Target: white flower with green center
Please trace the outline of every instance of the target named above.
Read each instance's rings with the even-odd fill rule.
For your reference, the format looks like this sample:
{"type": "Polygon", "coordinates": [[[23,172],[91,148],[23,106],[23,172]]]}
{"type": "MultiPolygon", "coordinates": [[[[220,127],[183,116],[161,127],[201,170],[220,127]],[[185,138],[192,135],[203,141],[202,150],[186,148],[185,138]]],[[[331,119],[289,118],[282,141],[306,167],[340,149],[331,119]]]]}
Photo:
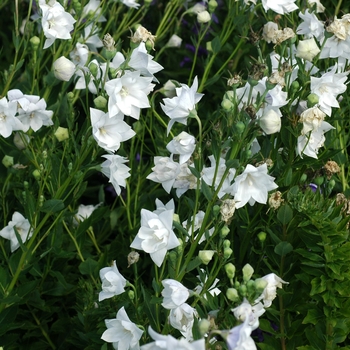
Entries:
{"type": "Polygon", "coordinates": [[[114,349],[123,350],[139,350],[139,341],[143,333],[143,331],[136,326],[129,318],[123,306],[118,312],[115,319],[106,319],[105,322],[107,329],[100,338],[109,343],[113,343],[114,349]]]}
{"type": "Polygon", "coordinates": [[[169,316],[169,321],[172,327],[180,331],[183,336],[184,336],[186,340],[191,341],[193,340],[192,330],[194,322],[194,317],[198,315],[195,308],[192,307],[186,303],[184,303],[178,307],[171,310],[169,316]]]}
{"type": "Polygon", "coordinates": [[[194,151],[196,146],[195,144],[195,140],[194,136],[191,135],[186,132],[183,131],[171,141],[166,146],[167,150],[173,154],[175,154],[179,155],[179,163],[182,164],[188,161],[194,151]]]}
{"type": "Polygon", "coordinates": [[[267,175],[267,167],[266,163],[258,167],[248,164],[242,174],[236,177],[233,185],[231,193],[234,197],[236,204],[236,208],[241,208],[247,203],[253,206],[256,202],[266,204],[268,197],[268,191],[275,189],[278,187],[274,182],[274,177],[267,175]]]}
{"type": "Polygon", "coordinates": [[[175,280],[171,279],[166,279],[162,281],[162,285],[164,286],[162,293],[161,293],[164,299],[163,298],[162,306],[167,309],[174,309],[182,305],[186,302],[190,295],[190,293],[188,289],[179,282],[175,280]]]}
{"type": "Polygon", "coordinates": [[[11,241],[11,252],[13,252],[20,247],[20,244],[16,234],[18,234],[23,244],[33,235],[33,230],[28,220],[23,217],[23,215],[18,212],[14,212],[12,219],[8,224],[8,226],[4,227],[0,232],[0,236],[11,241]]]}
{"type": "Polygon", "coordinates": [[[91,124],[93,129],[92,133],[94,138],[100,147],[104,148],[106,151],[115,152],[120,148],[121,142],[128,140],[133,137],[135,133],[128,124],[123,121],[124,115],[121,113],[110,118],[109,114],[97,109],[90,108],[90,112],[91,124]]]}
{"type": "Polygon", "coordinates": [[[3,97],[0,101],[0,135],[6,138],[10,136],[11,135],[13,131],[22,130],[24,126],[23,125],[20,121],[15,115],[17,112],[17,103],[14,101],[7,101],[6,97],[3,97]]]}
{"type": "Polygon", "coordinates": [[[149,254],[156,265],[159,267],[161,266],[168,250],[172,249],[180,245],[180,243],[172,229],[173,218],[174,210],[168,210],[162,211],[159,215],[145,209],[141,209],[141,226],[135,238],[130,246],[135,249],[142,250],[149,254]]]}
{"type": "Polygon", "coordinates": [[[154,84],[151,84],[153,77],[144,77],[140,76],[140,72],[138,71],[133,72],[127,71],[122,77],[110,80],[105,85],[105,89],[109,97],[108,104],[108,112],[111,117],[120,113],[134,118],[139,119],[141,108],[149,108],[150,106],[147,95],[153,90],[154,84]]]}

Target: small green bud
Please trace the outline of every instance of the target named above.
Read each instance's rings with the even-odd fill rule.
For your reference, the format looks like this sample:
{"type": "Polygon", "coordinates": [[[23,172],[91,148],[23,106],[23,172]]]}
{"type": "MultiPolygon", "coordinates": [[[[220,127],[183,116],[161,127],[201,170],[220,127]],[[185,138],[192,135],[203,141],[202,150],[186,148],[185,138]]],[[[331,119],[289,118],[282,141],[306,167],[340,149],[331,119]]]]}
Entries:
{"type": "Polygon", "coordinates": [[[39,207],[42,207],[44,202],[44,197],[45,196],[41,195],[40,194],[38,203],[39,207]]]}
{"type": "Polygon", "coordinates": [[[134,300],[135,296],[135,294],[133,290],[129,290],[128,292],[128,296],[130,300],[134,300]]]}
{"type": "Polygon", "coordinates": [[[237,290],[240,286],[240,283],[237,281],[236,280],[234,285],[237,290]]]}
{"type": "Polygon", "coordinates": [[[174,213],[173,216],[173,222],[177,222],[177,223],[181,224],[180,219],[178,214],[174,213]]]}
{"type": "Polygon", "coordinates": [[[243,278],[244,282],[246,282],[250,280],[254,272],[254,270],[250,264],[246,264],[243,268],[242,270],[243,274],[243,278]]]}
{"type": "Polygon", "coordinates": [[[239,300],[240,299],[237,291],[235,288],[228,288],[226,292],[226,296],[230,301],[235,302],[239,300]]]}
{"type": "Polygon", "coordinates": [[[198,323],[198,328],[200,333],[203,338],[205,334],[208,333],[208,332],[210,328],[210,321],[206,319],[201,319],[198,323]]]}
{"type": "Polygon", "coordinates": [[[212,45],[211,41],[207,41],[209,42],[206,42],[206,50],[210,52],[213,52],[212,45]]]}
{"type": "Polygon", "coordinates": [[[213,209],[213,213],[215,217],[220,213],[220,206],[218,205],[214,205],[213,209]]]}
{"type": "Polygon", "coordinates": [[[68,128],[59,127],[58,128],[54,134],[58,141],[61,142],[69,138],[68,128]]]}
{"type": "MultiPolygon", "coordinates": [[[[221,238],[225,238],[228,234],[230,231],[230,230],[226,224],[225,227],[224,225],[220,232],[220,236],[221,238]]],[[[230,245],[229,243],[228,248],[230,245]]],[[[229,242],[230,244],[230,241],[229,242]]]]}
{"type": "Polygon", "coordinates": [[[331,189],[332,191],[335,185],[335,181],[336,180],[332,179],[328,182],[328,186],[327,184],[329,190],[331,191],[331,189]]]}
{"type": "Polygon", "coordinates": [[[241,285],[240,286],[238,290],[239,294],[243,297],[245,297],[247,294],[247,286],[243,284],[241,285]]]}
{"type": "Polygon", "coordinates": [[[41,176],[40,171],[37,169],[33,171],[32,174],[36,180],[40,180],[41,176]]]}
{"type": "Polygon", "coordinates": [[[314,181],[315,184],[319,186],[323,184],[324,180],[324,177],[322,176],[318,176],[320,177],[317,177],[314,181]]]}
{"type": "Polygon", "coordinates": [[[225,239],[223,242],[223,247],[225,248],[229,248],[231,243],[230,240],[225,239]]]}
{"type": "Polygon", "coordinates": [[[261,232],[257,235],[260,242],[264,242],[266,239],[267,234],[265,232],[261,232]]]}
{"type": "Polygon", "coordinates": [[[24,188],[27,189],[29,188],[29,183],[26,181],[24,181],[23,184],[24,188]]]}
{"type": "Polygon", "coordinates": [[[265,289],[268,283],[267,281],[261,278],[255,280],[255,285],[256,291],[258,295],[261,295],[265,289]]]}
{"type": "Polygon", "coordinates": [[[228,247],[229,248],[225,248],[224,251],[224,257],[225,259],[229,259],[231,256],[233,252],[233,251],[232,249],[228,247]]]}
{"type": "Polygon", "coordinates": [[[150,52],[153,48],[154,50],[154,44],[149,40],[147,40],[145,45],[148,52],[150,52]]]}
{"type": "Polygon", "coordinates": [[[30,42],[31,46],[34,51],[38,50],[40,43],[40,38],[36,36],[33,36],[30,40],[30,42]]]}
{"type": "Polygon", "coordinates": [[[107,106],[107,100],[106,98],[102,96],[99,96],[97,97],[93,100],[94,104],[97,109],[104,110],[107,106]]]}
{"type": "Polygon", "coordinates": [[[7,168],[12,167],[14,163],[14,158],[10,156],[6,155],[5,155],[2,160],[2,164],[7,168]]]}
{"type": "Polygon", "coordinates": [[[90,71],[93,76],[93,77],[97,78],[99,67],[94,63],[90,63],[88,68],[89,68],[90,71]]]}
{"type": "Polygon", "coordinates": [[[231,280],[234,278],[236,270],[235,266],[231,263],[227,263],[224,267],[226,273],[228,278],[231,280]]]}
{"type": "Polygon", "coordinates": [[[307,107],[310,108],[314,106],[319,103],[319,96],[317,94],[313,93],[312,93],[308,95],[307,100],[307,107]]]}
{"type": "Polygon", "coordinates": [[[250,295],[252,295],[255,291],[256,288],[255,281],[251,280],[249,280],[246,285],[247,286],[247,290],[250,295]]]}
{"type": "Polygon", "coordinates": [[[199,257],[203,264],[208,265],[208,264],[212,259],[213,256],[215,252],[214,250],[200,250],[198,256],[199,257]]]}
{"type": "Polygon", "coordinates": [[[303,174],[300,179],[300,182],[303,183],[307,180],[307,175],[305,174],[303,174]]]}
{"type": "Polygon", "coordinates": [[[210,13],[213,13],[217,7],[218,5],[217,1],[213,0],[210,0],[208,3],[208,9],[210,13]]]}
{"type": "Polygon", "coordinates": [[[241,135],[244,131],[246,127],[246,125],[241,121],[237,122],[235,125],[235,129],[238,134],[241,135]]]}
{"type": "Polygon", "coordinates": [[[67,98],[69,103],[73,103],[74,99],[74,93],[70,91],[70,92],[67,93],[67,98]]]}
{"type": "Polygon", "coordinates": [[[234,106],[232,102],[231,101],[227,99],[223,99],[222,103],[221,104],[222,108],[227,112],[231,111],[234,106]]]}
{"type": "Polygon", "coordinates": [[[291,87],[291,91],[293,95],[295,93],[299,90],[300,86],[299,82],[295,80],[295,81],[292,82],[291,87]]]}

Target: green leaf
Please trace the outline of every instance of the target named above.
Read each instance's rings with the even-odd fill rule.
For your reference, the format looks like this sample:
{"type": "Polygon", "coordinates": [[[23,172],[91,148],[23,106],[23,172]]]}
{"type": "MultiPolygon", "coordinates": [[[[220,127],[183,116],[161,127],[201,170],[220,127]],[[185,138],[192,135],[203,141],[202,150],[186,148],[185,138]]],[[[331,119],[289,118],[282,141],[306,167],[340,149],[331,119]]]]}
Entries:
{"type": "Polygon", "coordinates": [[[326,290],[326,278],[323,274],[321,277],[317,277],[312,280],[311,282],[312,290],[311,288],[310,296],[311,296],[322,293],[323,292],[326,290]]]}
{"type": "Polygon", "coordinates": [[[220,51],[221,47],[221,44],[220,39],[218,36],[214,38],[211,42],[211,47],[214,54],[216,54],[220,51]]]}
{"type": "Polygon", "coordinates": [[[312,323],[310,324],[316,325],[323,317],[324,319],[324,315],[322,311],[318,309],[309,309],[307,315],[304,319],[302,323],[305,324],[312,323]]]}
{"type": "Polygon", "coordinates": [[[283,224],[288,224],[291,220],[293,217],[293,211],[288,204],[284,204],[286,205],[282,205],[279,209],[277,215],[278,220],[283,224]]]}
{"type": "Polygon", "coordinates": [[[192,260],[190,262],[187,266],[186,268],[186,272],[189,272],[201,265],[202,263],[201,259],[198,256],[196,257],[192,260]]]}
{"type": "Polygon", "coordinates": [[[289,186],[291,184],[292,180],[292,170],[293,169],[289,168],[284,179],[284,184],[285,186],[289,186]]]}
{"type": "Polygon", "coordinates": [[[196,168],[192,167],[188,166],[190,167],[188,167],[192,174],[198,179],[202,178],[201,177],[201,174],[200,173],[196,168]]]}
{"type": "Polygon", "coordinates": [[[213,194],[211,188],[204,182],[206,181],[202,181],[201,184],[201,189],[204,195],[208,201],[211,201],[213,197],[213,194]]]}
{"type": "Polygon", "coordinates": [[[88,257],[84,262],[80,263],[79,268],[79,270],[81,274],[90,275],[95,275],[97,270],[98,264],[98,262],[88,257]]]}
{"type": "Polygon", "coordinates": [[[64,203],[62,200],[56,199],[51,199],[46,201],[45,201],[40,209],[42,212],[49,213],[51,212],[52,213],[58,212],[64,209],[65,208],[64,203]]]}
{"type": "Polygon", "coordinates": [[[283,241],[278,244],[277,245],[274,250],[276,254],[282,256],[286,255],[292,251],[293,251],[293,247],[289,242],[283,241]]]}

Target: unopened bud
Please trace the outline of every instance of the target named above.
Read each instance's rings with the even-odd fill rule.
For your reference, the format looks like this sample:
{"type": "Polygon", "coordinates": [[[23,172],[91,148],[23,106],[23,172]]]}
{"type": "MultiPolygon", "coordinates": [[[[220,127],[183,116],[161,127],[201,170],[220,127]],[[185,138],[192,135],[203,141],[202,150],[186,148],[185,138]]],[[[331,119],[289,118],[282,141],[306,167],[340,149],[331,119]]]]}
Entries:
{"type": "Polygon", "coordinates": [[[229,259],[231,256],[233,252],[234,251],[230,248],[225,248],[224,251],[224,257],[225,259],[229,259]]]}
{"type": "Polygon", "coordinates": [[[268,283],[265,279],[260,278],[255,280],[255,286],[257,294],[262,294],[266,287],[268,283]]]}
{"type": "Polygon", "coordinates": [[[250,264],[246,264],[243,268],[242,270],[243,274],[243,278],[244,282],[246,282],[250,280],[254,272],[254,270],[250,264]]]}
{"type": "Polygon", "coordinates": [[[230,231],[230,230],[226,224],[221,230],[220,232],[220,236],[221,238],[225,238],[228,234],[230,231]]]}
{"type": "Polygon", "coordinates": [[[128,292],[128,296],[130,300],[134,300],[135,296],[135,294],[133,290],[129,290],[128,292]]]}
{"type": "Polygon", "coordinates": [[[97,78],[99,67],[96,65],[98,64],[96,64],[92,62],[93,63],[90,63],[88,67],[90,71],[93,76],[93,77],[97,78]]]}
{"type": "Polygon", "coordinates": [[[200,333],[203,338],[205,334],[208,333],[208,332],[210,328],[210,321],[206,319],[201,319],[198,323],[198,328],[200,333]]]}
{"type": "Polygon", "coordinates": [[[240,286],[238,290],[239,294],[243,297],[245,297],[247,294],[247,289],[246,285],[242,285],[244,284],[240,285],[240,286]]]}
{"type": "Polygon", "coordinates": [[[250,295],[253,295],[254,291],[255,293],[256,286],[255,281],[251,280],[249,280],[246,285],[247,286],[247,290],[250,295]]]}
{"type": "Polygon", "coordinates": [[[34,51],[38,50],[40,43],[40,38],[36,36],[33,36],[30,40],[30,42],[31,46],[34,51]]]}
{"type": "Polygon", "coordinates": [[[226,273],[228,278],[231,280],[234,278],[236,270],[235,266],[231,263],[227,263],[224,267],[226,273]]]}
{"type": "Polygon", "coordinates": [[[37,169],[33,171],[32,174],[36,180],[40,180],[41,176],[40,171],[37,169]]]}
{"type": "Polygon", "coordinates": [[[199,257],[203,264],[208,265],[208,264],[212,259],[213,256],[215,252],[214,250],[200,250],[198,256],[199,257]]]}
{"type": "Polygon", "coordinates": [[[218,5],[217,1],[213,0],[210,0],[208,3],[208,9],[210,13],[213,13],[217,7],[218,5]]]}
{"type": "Polygon", "coordinates": [[[74,74],[76,69],[76,67],[74,63],[62,55],[61,57],[56,60],[53,64],[53,69],[55,77],[59,80],[68,82],[74,74]]]}
{"type": "Polygon", "coordinates": [[[223,241],[223,247],[225,248],[229,248],[231,243],[230,240],[226,239],[223,241]]]}
{"type": "Polygon", "coordinates": [[[231,101],[227,99],[223,99],[222,103],[221,104],[222,108],[226,111],[228,112],[232,110],[234,106],[232,102],[231,101]]]}
{"type": "Polygon", "coordinates": [[[313,93],[312,93],[308,95],[307,100],[307,107],[310,108],[314,106],[319,103],[319,96],[317,94],[313,93]]]}
{"type": "Polygon", "coordinates": [[[16,147],[20,150],[25,150],[30,141],[30,137],[24,133],[16,132],[14,135],[13,142],[16,147]]]}
{"type": "Polygon", "coordinates": [[[107,104],[107,100],[106,98],[102,96],[99,96],[97,97],[93,100],[94,104],[97,109],[104,110],[106,108],[107,104]]]}
{"type": "Polygon", "coordinates": [[[259,232],[261,233],[257,233],[259,234],[257,235],[260,242],[264,242],[266,239],[267,234],[264,232],[259,232]]]}
{"type": "Polygon", "coordinates": [[[2,164],[7,168],[11,167],[12,165],[13,167],[14,162],[14,158],[10,156],[6,155],[5,155],[2,160],[2,164]]]}
{"type": "Polygon", "coordinates": [[[58,128],[54,134],[58,141],[61,142],[69,138],[68,128],[59,127],[58,128]]]}
{"type": "Polygon", "coordinates": [[[207,23],[211,20],[211,16],[208,11],[202,11],[197,14],[197,19],[198,23],[207,23]]]}
{"type": "Polygon", "coordinates": [[[240,299],[237,291],[235,288],[228,288],[226,292],[226,296],[230,301],[235,302],[239,300],[240,299]]]}

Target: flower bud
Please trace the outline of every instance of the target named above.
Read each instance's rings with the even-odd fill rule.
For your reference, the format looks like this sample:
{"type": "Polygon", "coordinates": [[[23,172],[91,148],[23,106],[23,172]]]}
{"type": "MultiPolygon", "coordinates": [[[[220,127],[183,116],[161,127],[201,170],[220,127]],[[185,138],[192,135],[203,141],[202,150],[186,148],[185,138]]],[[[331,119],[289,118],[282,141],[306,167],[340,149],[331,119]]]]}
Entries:
{"type": "Polygon", "coordinates": [[[5,155],[2,160],[2,164],[7,168],[11,167],[12,165],[13,167],[14,162],[14,158],[10,156],[6,155],[5,155]]]}
{"type": "Polygon", "coordinates": [[[255,281],[251,280],[249,280],[246,285],[247,286],[247,290],[250,295],[253,295],[254,291],[255,293],[256,286],[255,281]]]}
{"type": "Polygon", "coordinates": [[[34,36],[30,39],[30,43],[33,50],[34,51],[38,50],[40,43],[40,38],[36,36],[34,36]]]}
{"type": "Polygon", "coordinates": [[[89,69],[91,73],[93,76],[93,77],[97,78],[98,71],[99,69],[98,65],[92,62],[92,63],[89,64],[89,69]]]}
{"type": "Polygon", "coordinates": [[[30,141],[30,137],[27,135],[23,133],[16,132],[14,135],[13,142],[16,147],[20,150],[25,150],[30,141]]]}
{"type": "Polygon", "coordinates": [[[249,281],[252,276],[254,272],[254,270],[250,264],[246,264],[243,268],[242,270],[243,274],[243,278],[244,282],[245,282],[249,281]]]}
{"type": "Polygon", "coordinates": [[[200,333],[203,338],[205,334],[209,331],[210,327],[210,321],[206,319],[201,319],[198,323],[198,328],[200,333]]]}
{"type": "Polygon", "coordinates": [[[231,256],[233,252],[233,251],[232,249],[228,247],[229,248],[225,248],[224,251],[224,257],[225,259],[229,259],[231,256]]]}
{"type": "Polygon", "coordinates": [[[133,290],[129,290],[128,292],[128,296],[130,300],[134,300],[135,296],[135,294],[133,290]]]}
{"type": "Polygon", "coordinates": [[[328,185],[327,186],[329,191],[332,191],[335,185],[335,181],[336,180],[332,179],[328,182],[328,185]]]}
{"type": "Polygon", "coordinates": [[[231,101],[227,99],[223,99],[222,103],[221,104],[222,108],[226,111],[228,112],[231,111],[234,106],[232,102],[231,101]]]}
{"type": "Polygon", "coordinates": [[[312,36],[312,38],[304,40],[300,40],[297,47],[297,51],[295,55],[297,57],[307,60],[311,62],[315,56],[319,54],[320,50],[314,38],[312,36]]]}
{"type": "Polygon", "coordinates": [[[101,96],[96,97],[93,101],[94,103],[94,104],[97,109],[103,110],[105,109],[107,105],[107,101],[105,97],[101,96]]]}
{"type": "Polygon", "coordinates": [[[221,238],[225,238],[228,234],[230,231],[230,230],[226,224],[221,230],[220,232],[220,236],[221,238]]]}
{"type": "Polygon", "coordinates": [[[138,262],[139,258],[139,253],[135,251],[131,251],[128,255],[127,259],[128,261],[128,268],[132,265],[138,262]]]}
{"type": "Polygon", "coordinates": [[[300,178],[300,182],[303,183],[307,180],[307,174],[304,173],[300,178]]]}
{"type": "Polygon", "coordinates": [[[217,7],[218,5],[217,1],[213,0],[210,0],[208,3],[208,9],[210,13],[213,13],[217,7]]]}
{"type": "Polygon", "coordinates": [[[291,87],[291,93],[293,94],[297,92],[299,90],[300,86],[299,82],[295,80],[295,81],[292,82],[291,87]]]}
{"type": "Polygon", "coordinates": [[[238,293],[236,289],[232,288],[228,288],[226,292],[226,296],[230,301],[235,302],[239,300],[240,299],[238,293]]]}
{"type": "Polygon", "coordinates": [[[212,259],[213,256],[215,252],[214,250],[200,250],[198,256],[199,257],[203,264],[208,265],[208,264],[212,259]]]}
{"type": "Polygon", "coordinates": [[[268,110],[263,116],[259,118],[259,124],[261,128],[264,132],[265,134],[269,135],[280,131],[281,127],[281,118],[279,114],[275,111],[272,109],[268,110]]]}
{"type": "Polygon", "coordinates": [[[268,283],[267,281],[261,278],[255,280],[255,286],[257,294],[260,295],[265,289],[268,283]]]}
{"type": "Polygon", "coordinates": [[[266,239],[267,234],[265,232],[261,232],[257,235],[260,242],[264,242],[266,239]]]}
{"type": "Polygon", "coordinates": [[[243,297],[245,297],[247,294],[247,289],[246,285],[242,284],[238,289],[239,294],[243,297]]]}
{"type": "Polygon", "coordinates": [[[209,42],[206,42],[206,50],[209,52],[213,52],[212,46],[212,42],[211,41],[207,41],[209,42]]]}
{"type": "Polygon", "coordinates": [[[312,93],[308,95],[307,100],[307,107],[310,108],[319,103],[319,96],[317,94],[313,93],[312,93]]]}
{"type": "Polygon", "coordinates": [[[33,177],[37,180],[40,180],[41,176],[40,171],[37,169],[32,172],[33,177]]]}
{"type": "Polygon", "coordinates": [[[226,273],[228,278],[231,280],[234,278],[236,270],[235,266],[231,263],[227,263],[224,267],[226,273]]]}
{"type": "Polygon", "coordinates": [[[168,80],[165,84],[161,90],[161,91],[166,97],[171,98],[176,96],[176,87],[175,83],[172,82],[174,81],[168,80]]]}
{"type": "Polygon", "coordinates": [[[225,248],[229,248],[231,243],[230,240],[226,239],[223,241],[223,247],[225,248]]]}
{"type": "Polygon", "coordinates": [[[213,210],[213,214],[216,218],[217,216],[220,212],[220,206],[218,205],[214,205],[213,210]]]}
{"type": "Polygon", "coordinates": [[[170,38],[166,45],[166,47],[170,48],[174,47],[177,48],[181,47],[182,42],[182,38],[181,38],[175,34],[173,34],[170,38]]]}
{"type": "Polygon", "coordinates": [[[154,43],[152,41],[148,40],[147,40],[145,44],[145,46],[148,52],[150,52],[153,48],[154,50],[154,43]]]}
{"type": "Polygon", "coordinates": [[[208,11],[202,11],[197,14],[197,19],[198,23],[206,23],[210,21],[211,20],[211,16],[208,11]]]}
{"type": "Polygon", "coordinates": [[[322,176],[318,176],[314,181],[315,184],[319,186],[320,186],[322,185],[324,181],[324,177],[322,176]]]}
{"type": "Polygon", "coordinates": [[[69,81],[74,74],[76,69],[75,64],[64,56],[62,56],[56,60],[53,64],[54,73],[55,77],[59,80],[65,81],[69,81]]]}
{"type": "Polygon", "coordinates": [[[236,123],[235,126],[235,130],[240,136],[243,133],[246,127],[244,123],[245,122],[240,121],[236,123]]]}
{"type": "Polygon", "coordinates": [[[58,128],[54,134],[58,141],[61,142],[69,138],[68,128],[59,127],[58,128]]]}

